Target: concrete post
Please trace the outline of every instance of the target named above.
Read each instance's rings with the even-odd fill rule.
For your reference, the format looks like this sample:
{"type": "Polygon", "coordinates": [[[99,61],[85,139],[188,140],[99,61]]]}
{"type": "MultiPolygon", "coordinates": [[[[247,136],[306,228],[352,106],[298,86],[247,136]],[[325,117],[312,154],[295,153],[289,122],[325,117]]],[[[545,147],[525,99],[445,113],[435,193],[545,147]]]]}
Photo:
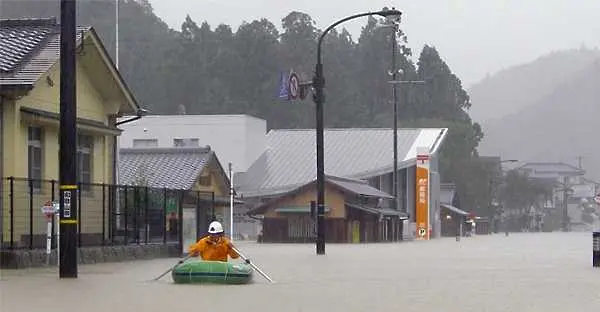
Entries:
{"type": "Polygon", "coordinates": [[[593,267],[600,267],[600,231],[598,232],[593,232],[593,255],[592,257],[593,267]]]}

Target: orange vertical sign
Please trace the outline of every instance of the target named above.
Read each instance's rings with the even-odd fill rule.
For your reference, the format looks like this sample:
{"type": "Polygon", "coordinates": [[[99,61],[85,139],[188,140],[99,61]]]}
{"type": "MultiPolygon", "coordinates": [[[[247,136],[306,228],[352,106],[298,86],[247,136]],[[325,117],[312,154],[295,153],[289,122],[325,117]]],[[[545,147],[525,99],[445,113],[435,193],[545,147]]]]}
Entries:
{"type": "Polygon", "coordinates": [[[429,223],[429,162],[428,164],[429,156],[427,155],[417,155],[416,180],[416,193],[415,218],[417,234],[416,235],[417,239],[424,240],[430,240],[429,223]]]}

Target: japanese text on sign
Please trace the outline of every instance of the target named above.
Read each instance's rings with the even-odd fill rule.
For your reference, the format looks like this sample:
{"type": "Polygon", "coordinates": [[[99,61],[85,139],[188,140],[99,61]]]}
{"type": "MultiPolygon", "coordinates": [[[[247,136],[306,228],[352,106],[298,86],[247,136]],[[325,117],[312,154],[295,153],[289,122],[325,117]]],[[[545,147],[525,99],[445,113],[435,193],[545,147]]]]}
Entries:
{"type": "Polygon", "coordinates": [[[422,178],[420,179],[419,180],[418,186],[419,196],[419,203],[425,204],[427,201],[427,179],[423,178],[422,178]]]}
{"type": "Polygon", "coordinates": [[[71,191],[64,191],[63,196],[63,201],[64,205],[63,216],[65,218],[70,218],[71,216],[71,191]]]}

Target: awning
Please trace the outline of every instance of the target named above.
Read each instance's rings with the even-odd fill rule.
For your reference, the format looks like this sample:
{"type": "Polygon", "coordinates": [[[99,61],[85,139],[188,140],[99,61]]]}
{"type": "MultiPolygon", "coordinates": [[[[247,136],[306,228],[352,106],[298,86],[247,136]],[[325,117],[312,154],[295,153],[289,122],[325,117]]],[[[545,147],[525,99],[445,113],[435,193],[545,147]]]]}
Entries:
{"type": "Polygon", "coordinates": [[[396,216],[403,220],[405,220],[409,219],[408,214],[404,212],[392,209],[381,209],[382,213],[383,211],[384,216],[396,216]]]}
{"type": "MultiPolygon", "coordinates": [[[[310,213],[310,206],[308,205],[299,205],[297,206],[286,206],[278,208],[275,208],[274,211],[280,213],[310,213]]],[[[329,212],[330,208],[326,206],[324,208],[324,212],[329,212]]]]}
{"type": "Polygon", "coordinates": [[[384,209],[362,206],[363,205],[352,204],[346,203],[346,206],[350,208],[360,210],[369,213],[377,215],[388,216],[395,216],[400,218],[401,219],[408,219],[408,215],[406,213],[399,211],[391,209],[384,209]]]}
{"type": "MultiPolygon", "coordinates": [[[[20,110],[22,114],[23,119],[33,122],[50,124],[58,127],[60,120],[60,114],[43,110],[35,109],[27,107],[21,107],[20,110]]],[[[119,135],[123,131],[115,127],[111,127],[103,123],[98,121],[80,118],[77,118],[77,128],[84,130],[111,135],[119,135]]]]}
{"type": "Polygon", "coordinates": [[[447,204],[441,203],[441,207],[445,208],[451,211],[452,212],[462,216],[468,216],[469,214],[469,213],[462,210],[451,205],[447,204]]]}

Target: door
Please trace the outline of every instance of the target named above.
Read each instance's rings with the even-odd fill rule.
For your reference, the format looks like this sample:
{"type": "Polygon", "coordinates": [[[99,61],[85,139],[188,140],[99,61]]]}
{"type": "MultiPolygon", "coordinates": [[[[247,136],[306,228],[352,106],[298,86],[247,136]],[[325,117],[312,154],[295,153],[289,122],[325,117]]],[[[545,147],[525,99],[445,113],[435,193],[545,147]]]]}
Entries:
{"type": "Polygon", "coordinates": [[[352,234],[352,243],[360,243],[360,222],[356,220],[355,220],[351,222],[352,234]]]}

